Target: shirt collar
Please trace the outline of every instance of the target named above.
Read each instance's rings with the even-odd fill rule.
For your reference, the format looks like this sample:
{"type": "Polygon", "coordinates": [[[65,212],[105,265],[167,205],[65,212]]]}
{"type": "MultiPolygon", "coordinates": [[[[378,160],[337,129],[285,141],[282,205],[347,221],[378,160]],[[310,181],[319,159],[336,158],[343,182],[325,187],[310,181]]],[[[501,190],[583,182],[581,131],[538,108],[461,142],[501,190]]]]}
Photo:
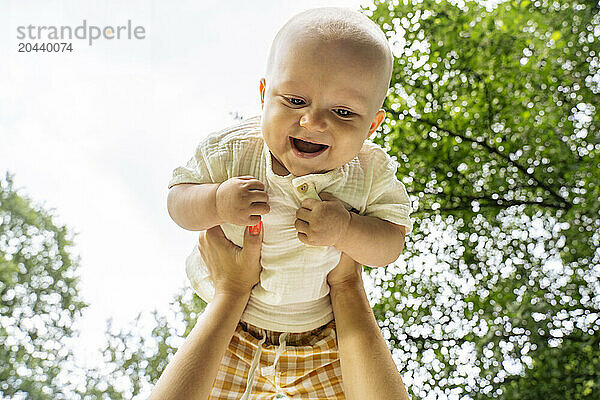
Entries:
{"type": "Polygon", "coordinates": [[[271,153],[265,141],[264,143],[263,150],[263,154],[266,164],[266,173],[267,179],[271,182],[276,182],[280,183],[289,182],[294,186],[298,186],[304,183],[313,183],[318,193],[325,188],[330,186],[339,180],[343,178],[343,167],[338,167],[324,173],[317,173],[300,176],[296,176],[290,173],[288,175],[284,176],[277,175],[273,170],[272,165],[271,153]]]}

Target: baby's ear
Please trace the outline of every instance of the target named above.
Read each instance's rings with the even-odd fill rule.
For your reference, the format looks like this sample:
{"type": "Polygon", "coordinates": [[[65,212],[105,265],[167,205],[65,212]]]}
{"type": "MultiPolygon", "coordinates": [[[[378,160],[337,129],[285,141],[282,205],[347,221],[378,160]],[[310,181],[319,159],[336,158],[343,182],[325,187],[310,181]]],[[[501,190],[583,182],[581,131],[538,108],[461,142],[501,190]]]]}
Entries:
{"type": "Polygon", "coordinates": [[[265,78],[261,78],[260,83],[260,94],[261,106],[264,106],[264,101],[266,84],[266,80],[265,78]]]}
{"type": "Polygon", "coordinates": [[[380,126],[384,119],[386,114],[385,110],[381,109],[379,109],[375,115],[370,126],[367,138],[371,136],[377,129],[380,126]]]}

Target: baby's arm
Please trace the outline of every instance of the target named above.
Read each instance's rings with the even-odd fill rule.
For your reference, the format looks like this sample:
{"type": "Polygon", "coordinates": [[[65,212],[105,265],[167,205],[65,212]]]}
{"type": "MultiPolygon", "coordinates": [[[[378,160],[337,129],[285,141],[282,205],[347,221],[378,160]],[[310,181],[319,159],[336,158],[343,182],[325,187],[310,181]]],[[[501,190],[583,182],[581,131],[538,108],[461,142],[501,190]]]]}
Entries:
{"type": "Polygon", "coordinates": [[[385,266],[397,260],[403,249],[405,240],[406,226],[399,225],[374,217],[350,213],[351,219],[345,232],[335,247],[358,262],[365,265],[374,267],[385,266]]]}
{"type": "Polygon", "coordinates": [[[222,183],[188,184],[181,184],[173,186],[169,193],[167,202],[169,214],[176,223],[184,229],[193,230],[205,230],[224,223],[230,223],[245,226],[252,226],[257,224],[262,220],[260,216],[269,212],[268,197],[263,183],[250,176],[231,178],[222,183]]]}
{"type": "Polygon", "coordinates": [[[345,253],[356,261],[362,264],[375,267],[388,265],[398,258],[404,246],[406,227],[377,218],[369,216],[363,216],[347,211],[339,200],[329,193],[320,193],[321,201],[310,199],[304,200],[301,207],[296,214],[297,219],[295,225],[301,242],[312,245],[330,245],[345,253]]]}
{"type": "Polygon", "coordinates": [[[169,214],[174,221],[181,227],[188,230],[196,231],[208,229],[222,223],[221,219],[216,211],[216,192],[220,184],[218,183],[208,183],[204,184],[181,184],[173,186],[170,190],[168,195],[167,204],[169,214]]]}

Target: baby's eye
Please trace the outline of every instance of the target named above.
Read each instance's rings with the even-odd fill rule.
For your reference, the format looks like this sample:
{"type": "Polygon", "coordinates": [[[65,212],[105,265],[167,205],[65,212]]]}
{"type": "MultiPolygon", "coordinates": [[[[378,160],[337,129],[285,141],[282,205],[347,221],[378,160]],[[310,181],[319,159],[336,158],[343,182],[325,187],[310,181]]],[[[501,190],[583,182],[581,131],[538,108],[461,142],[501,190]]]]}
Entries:
{"type": "Polygon", "coordinates": [[[335,109],[334,112],[340,116],[343,117],[350,117],[355,114],[350,111],[345,109],[335,109]]]}
{"type": "Polygon", "coordinates": [[[294,105],[302,105],[306,103],[301,99],[297,98],[296,98],[288,98],[287,101],[294,105]]]}

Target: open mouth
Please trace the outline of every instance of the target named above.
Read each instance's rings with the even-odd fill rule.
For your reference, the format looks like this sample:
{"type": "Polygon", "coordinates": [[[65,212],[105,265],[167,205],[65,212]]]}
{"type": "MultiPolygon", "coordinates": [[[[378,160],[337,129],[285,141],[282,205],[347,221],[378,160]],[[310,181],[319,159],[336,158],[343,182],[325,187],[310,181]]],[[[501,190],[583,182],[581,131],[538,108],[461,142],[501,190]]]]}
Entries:
{"type": "Polygon", "coordinates": [[[296,138],[290,137],[290,141],[293,148],[297,155],[304,158],[311,158],[321,154],[329,148],[329,146],[324,144],[317,143],[311,142],[296,138]]]}

